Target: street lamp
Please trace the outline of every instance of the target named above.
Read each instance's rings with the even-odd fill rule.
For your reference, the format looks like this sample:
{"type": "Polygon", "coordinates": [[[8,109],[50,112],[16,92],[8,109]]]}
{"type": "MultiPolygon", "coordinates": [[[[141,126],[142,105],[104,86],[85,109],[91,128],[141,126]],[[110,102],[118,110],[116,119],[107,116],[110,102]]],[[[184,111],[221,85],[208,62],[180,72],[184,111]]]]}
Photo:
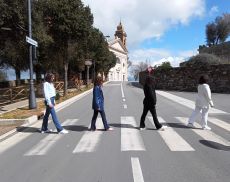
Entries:
{"type": "MultiPolygon", "coordinates": [[[[30,84],[29,95],[29,109],[33,109],[37,108],[36,101],[34,86],[33,77],[33,66],[32,49],[32,45],[30,42],[29,47],[29,57],[30,73],[30,79],[29,86],[30,84]]],[[[31,18],[31,0],[28,0],[28,28],[29,38],[32,39],[32,30],[31,21],[32,23],[31,18]]]]}
{"type": "Polygon", "coordinates": [[[92,63],[91,59],[87,59],[85,62],[85,64],[87,67],[87,86],[89,82],[89,68],[92,64],[92,63]]]}

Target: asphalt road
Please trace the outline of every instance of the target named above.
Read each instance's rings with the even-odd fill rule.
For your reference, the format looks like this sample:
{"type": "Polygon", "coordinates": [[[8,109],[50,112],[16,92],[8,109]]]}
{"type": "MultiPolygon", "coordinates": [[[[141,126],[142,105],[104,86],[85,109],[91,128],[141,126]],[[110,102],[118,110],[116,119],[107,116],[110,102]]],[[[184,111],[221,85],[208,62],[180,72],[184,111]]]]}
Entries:
{"type": "MultiPolygon", "coordinates": [[[[187,128],[185,124],[192,111],[194,105],[195,93],[157,91],[157,112],[160,121],[165,123],[168,127],[165,131],[157,131],[151,121],[150,112],[146,120],[147,130],[142,131],[138,130],[139,122],[143,107],[143,90],[134,86],[130,83],[111,82],[103,86],[103,90],[105,99],[105,111],[109,123],[114,129],[114,131],[105,131],[101,130],[93,132],[88,131],[93,112],[91,108],[92,100],[92,93],[90,93],[64,108],[58,111],[58,116],[64,127],[71,132],[65,135],[56,134],[55,132],[51,134],[41,134],[37,130],[41,125],[42,120],[37,122],[33,125],[20,128],[18,133],[0,142],[0,182],[7,182],[123,182],[229,182],[230,176],[230,119],[229,94],[213,94],[215,108],[209,112],[209,126],[213,129],[210,131],[201,130],[199,120],[195,129],[187,128]]],[[[97,123],[97,128],[104,129],[99,116],[97,123]]],[[[54,129],[52,122],[48,125],[54,129]]]]}

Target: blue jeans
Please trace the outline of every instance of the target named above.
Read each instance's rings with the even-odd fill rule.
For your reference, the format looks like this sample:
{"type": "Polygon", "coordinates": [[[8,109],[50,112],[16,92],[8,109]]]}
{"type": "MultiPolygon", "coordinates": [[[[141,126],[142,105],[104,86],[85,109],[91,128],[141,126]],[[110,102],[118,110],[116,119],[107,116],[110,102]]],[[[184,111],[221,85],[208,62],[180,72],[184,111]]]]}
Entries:
{"type": "Polygon", "coordinates": [[[93,130],[97,129],[96,128],[96,126],[95,125],[98,114],[98,112],[99,112],[102,118],[102,121],[105,129],[106,131],[109,127],[107,123],[107,122],[104,110],[94,110],[94,113],[92,118],[91,125],[90,129],[93,130]]]}
{"type": "Polygon", "coordinates": [[[57,117],[56,112],[54,108],[55,102],[54,104],[55,97],[54,97],[50,98],[50,99],[53,106],[52,108],[48,107],[50,106],[46,104],[46,110],[43,120],[42,129],[41,127],[42,131],[44,131],[48,130],[48,119],[50,114],[51,114],[53,121],[54,124],[57,129],[58,132],[62,130],[63,130],[63,128],[60,123],[57,117]]]}

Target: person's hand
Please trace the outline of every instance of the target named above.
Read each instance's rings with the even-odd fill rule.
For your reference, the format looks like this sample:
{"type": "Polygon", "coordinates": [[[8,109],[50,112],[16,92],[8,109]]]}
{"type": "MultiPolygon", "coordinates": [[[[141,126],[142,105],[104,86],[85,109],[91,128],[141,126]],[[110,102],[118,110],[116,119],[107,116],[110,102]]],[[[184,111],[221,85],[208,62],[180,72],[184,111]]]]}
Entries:
{"type": "Polygon", "coordinates": [[[50,103],[49,106],[51,108],[55,107],[53,105],[53,104],[50,103]]]}
{"type": "Polygon", "coordinates": [[[96,109],[99,111],[100,111],[100,108],[96,109]]]}

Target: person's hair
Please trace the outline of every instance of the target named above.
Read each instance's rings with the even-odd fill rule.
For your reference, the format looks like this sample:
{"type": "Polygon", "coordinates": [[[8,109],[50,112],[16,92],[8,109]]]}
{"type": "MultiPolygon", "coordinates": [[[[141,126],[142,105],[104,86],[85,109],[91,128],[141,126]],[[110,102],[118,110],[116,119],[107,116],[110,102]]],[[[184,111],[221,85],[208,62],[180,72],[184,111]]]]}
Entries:
{"type": "Polygon", "coordinates": [[[97,76],[94,82],[94,86],[97,86],[102,85],[103,81],[102,77],[98,76],[97,76]]]}
{"type": "Polygon", "coordinates": [[[45,81],[49,82],[50,84],[52,81],[52,77],[53,79],[54,75],[53,73],[47,73],[45,76],[45,81]]]}
{"type": "Polygon", "coordinates": [[[203,84],[208,83],[209,79],[208,75],[201,75],[199,79],[199,84],[203,84]]]}

